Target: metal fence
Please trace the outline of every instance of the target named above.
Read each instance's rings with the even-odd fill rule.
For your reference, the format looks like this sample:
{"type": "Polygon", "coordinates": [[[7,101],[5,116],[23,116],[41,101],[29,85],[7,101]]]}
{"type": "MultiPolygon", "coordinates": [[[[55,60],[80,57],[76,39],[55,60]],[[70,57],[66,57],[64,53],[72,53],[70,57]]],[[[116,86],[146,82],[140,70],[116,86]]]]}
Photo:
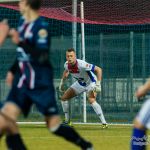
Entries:
{"type": "MultiPolygon", "coordinates": [[[[86,57],[86,61],[102,67],[103,71],[102,90],[101,94],[98,95],[97,100],[101,105],[105,115],[108,122],[122,122],[127,123],[131,122],[135,114],[138,110],[141,105],[142,104],[137,102],[134,93],[138,86],[144,83],[150,72],[150,66],[149,59],[150,53],[149,49],[150,33],[138,33],[129,32],[125,33],[101,33],[97,35],[85,35],[86,57]]],[[[65,61],[65,53],[66,49],[72,47],[72,41],[71,36],[56,36],[52,37],[51,44],[51,56],[50,58],[54,68],[54,82],[56,89],[56,96],[58,104],[60,109],[60,113],[63,115],[57,88],[63,71],[63,65],[65,61]]],[[[4,45],[0,49],[1,54],[0,57],[0,96],[1,100],[5,100],[9,88],[5,84],[5,76],[8,69],[15,57],[15,47],[8,39],[4,45]]],[[[79,122],[83,122],[83,105],[82,94],[81,96],[74,98],[71,103],[71,116],[73,121],[79,122]]],[[[98,118],[88,103],[87,106],[87,122],[98,122],[98,118]]],[[[32,121],[36,120],[41,121],[41,116],[38,111],[35,107],[33,107],[31,115],[28,120],[32,121]]],[[[82,55],[80,50],[81,44],[79,34],[77,42],[77,55],[79,59],[82,55]]],[[[69,79],[67,86],[68,86],[72,83],[69,79]]],[[[22,120],[22,117],[19,119],[22,120]]]]}

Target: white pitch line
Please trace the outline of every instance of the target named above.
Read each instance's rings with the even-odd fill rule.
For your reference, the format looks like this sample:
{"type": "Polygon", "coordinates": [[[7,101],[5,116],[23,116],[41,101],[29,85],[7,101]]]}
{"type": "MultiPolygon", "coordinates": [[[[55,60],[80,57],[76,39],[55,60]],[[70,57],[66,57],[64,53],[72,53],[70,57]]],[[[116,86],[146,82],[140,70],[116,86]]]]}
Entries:
{"type": "MultiPolygon", "coordinates": [[[[128,124],[122,123],[108,123],[108,125],[117,126],[133,126],[133,124],[130,124],[126,123],[128,124]]],[[[73,122],[73,124],[80,125],[101,125],[101,123],[87,123],[77,122],[73,122]]],[[[41,124],[45,124],[45,122],[16,122],[19,124],[32,124],[30,125],[34,124],[32,125],[36,124],[40,125],[41,124]]]]}

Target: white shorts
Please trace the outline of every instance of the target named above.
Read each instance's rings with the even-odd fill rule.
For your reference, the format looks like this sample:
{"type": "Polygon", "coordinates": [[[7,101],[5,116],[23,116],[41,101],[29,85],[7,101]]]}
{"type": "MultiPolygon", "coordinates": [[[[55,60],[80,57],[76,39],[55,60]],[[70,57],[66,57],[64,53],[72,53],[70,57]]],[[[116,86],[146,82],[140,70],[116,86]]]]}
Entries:
{"type": "Polygon", "coordinates": [[[85,86],[80,85],[77,80],[76,82],[71,85],[71,88],[74,89],[74,90],[77,95],[81,93],[85,92],[89,93],[87,92],[93,91],[96,85],[96,83],[95,82],[91,82],[89,85],[85,86]]]}
{"type": "Polygon", "coordinates": [[[136,118],[142,125],[148,129],[150,129],[150,99],[149,99],[145,102],[144,103],[141,108],[136,118]]]}

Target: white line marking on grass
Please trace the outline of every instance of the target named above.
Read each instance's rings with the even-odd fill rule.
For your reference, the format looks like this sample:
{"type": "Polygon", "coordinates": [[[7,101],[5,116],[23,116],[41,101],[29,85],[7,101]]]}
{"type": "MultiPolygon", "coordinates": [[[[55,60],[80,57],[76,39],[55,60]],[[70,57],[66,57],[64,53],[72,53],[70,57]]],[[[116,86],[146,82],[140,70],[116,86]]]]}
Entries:
{"type": "MultiPolygon", "coordinates": [[[[73,124],[80,125],[101,125],[101,123],[87,123],[77,122],[73,122],[73,124]]],[[[126,123],[128,124],[122,123],[108,123],[108,125],[121,126],[133,126],[133,124],[130,124],[126,123]]],[[[36,124],[40,124],[38,125],[43,124],[45,124],[45,122],[16,122],[19,124],[30,124],[28,125],[33,124],[33,125],[36,124]]]]}

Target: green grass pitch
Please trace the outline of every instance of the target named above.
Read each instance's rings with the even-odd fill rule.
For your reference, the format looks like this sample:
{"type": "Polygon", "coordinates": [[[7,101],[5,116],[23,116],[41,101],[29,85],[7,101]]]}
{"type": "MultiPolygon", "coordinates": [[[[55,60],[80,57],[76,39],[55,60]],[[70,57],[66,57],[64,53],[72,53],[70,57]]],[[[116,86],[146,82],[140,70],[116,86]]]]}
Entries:
{"type": "MultiPolygon", "coordinates": [[[[97,125],[74,125],[74,128],[83,136],[87,139],[91,141],[94,145],[95,150],[129,150],[129,143],[130,143],[132,127],[130,126],[123,126],[109,125],[109,129],[101,129],[101,127],[97,125]]],[[[26,144],[29,150],[77,150],[81,149],[77,147],[61,138],[59,138],[51,134],[50,135],[47,129],[46,129],[44,125],[20,125],[20,130],[22,134],[26,144]]],[[[3,137],[0,144],[0,149],[2,150],[6,150],[5,142],[3,137]]]]}

